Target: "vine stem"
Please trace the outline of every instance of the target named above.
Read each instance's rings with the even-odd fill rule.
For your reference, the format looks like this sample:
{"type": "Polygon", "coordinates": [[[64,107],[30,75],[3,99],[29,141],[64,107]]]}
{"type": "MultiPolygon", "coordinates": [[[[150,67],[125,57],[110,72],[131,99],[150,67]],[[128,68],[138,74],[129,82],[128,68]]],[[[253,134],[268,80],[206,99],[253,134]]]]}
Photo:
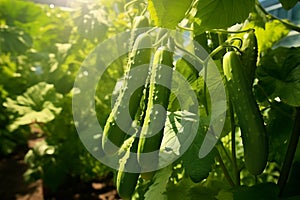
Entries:
{"type": "Polygon", "coordinates": [[[295,118],[293,130],[290,138],[288,147],[285,158],[280,174],[277,184],[278,185],[280,189],[279,196],[282,196],[286,184],[288,179],[291,168],[295,154],[299,139],[300,133],[300,107],[297,107],[296,110],[296,116],[295,118]]]}
{"type": "Polygon", "coordinates": [[[276,17],[273,15],[267,12],[257,0],[256,2],[256,6],[268,17],[273,20],[278,20],[284,25],[288,28],[292,30],[296,31],[300,33],[300,27],[295,25],[296,24],[293,24],[289,22],[288,22],[276,17]]]}
{"type": "Polygon", "coordinates": [[[217,161],[219,162],[225,177],[229,184],[233,187],[235,186],[235,184],[232,179],[224,163],[220,154],[218,150],[217,151],[217,161]]]}
{"type": "Polygon", "coordinates": [[[235,175],[235,180],[237,185],[240,185],[240,173],[238,169],[236,155],[236,135],[235,133],[236,127],[234,119],[234,113],[232,103],[233,102],[229,101],[229,110],[230,114],[231,132],[231,140],[232,160],[233,168],[235,175]]]}

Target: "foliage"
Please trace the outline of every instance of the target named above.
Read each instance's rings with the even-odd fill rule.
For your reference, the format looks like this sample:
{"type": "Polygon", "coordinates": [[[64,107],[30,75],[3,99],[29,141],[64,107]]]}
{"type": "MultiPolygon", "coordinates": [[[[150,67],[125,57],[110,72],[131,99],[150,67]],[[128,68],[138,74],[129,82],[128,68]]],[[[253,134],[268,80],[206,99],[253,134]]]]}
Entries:
{"type": "MultiPolygon", "coordinates": [[[[209,97],[215,93],[208,93],[202,76],[182,57],[176,58],[175,63],[177,72],[181,73],[190,83],[199,101],[199,111],[201,118],[198,131],[193,133],[197,136],[184,154],[170,165],[157,171],[152,180],[145,181],[140,177],[132,199],[210,199],[214,200],[249,199],[298,199],[300,194],[298,189],[299,179],[300,145],[292,145],[292,141],[299,139],[299,134],[294,134],[297,129],[300,100],[299,72],[300,68],[300,47],[278,47],[274,46],[292,30],[299,32],[299,27],[291,23],[268,14],[260,5],[258,1],[248,0],[237,2],[230,0],[193,0],[175,1],[165,0],[133,1],[129,3],[125,0],[110,1],[105,0],[88,4],[77,4],[69,11],[19,0],[1,0],[0,6],[0,155],[7,155],[13,152],[18,145],[26,145],[29,136],[45,138],[42,142],[38,143],[26,153],[25,160],[29,167],[24,176],[27,181],[42,178],[46,186],[54,190],[70,177],[78,177],[86,181],[106,176],[111,170],[90,155],[80,141],[74,125],[72,113],[72,89],[77,72],[86,56],[101,42],[110,37],[129,28],[133,17],[142,14],[149,18],[153,27],[164,27],[181,31],[199,43],[211,56],[222,74],[222,59],[227,50],[239,49],[243,36],[249,29],[253,29],[258,41],[258,53],[255,80],[252,89],[256,101],[263,117],[269,140],[268,164],[262,174],[253,177],[245,167],[241,132],[236,117],[228,105],[226,113],[225,125],[217,144],[205,158],[199,158],[198,154],[213,116],[209,114],[212,107],[209,97]],[[291,170],[291,176],[284,175],[284,170],[291,170]],[[291,166],[286,167],[287,160],[292,160],[291,166]],[[283,185],[279,184],[284,178],[288,179],[283,185]],[[295,156],[291,153],[291,149],[296,151],[295,156]]],[[[95,105],[100,126],[104,125],[111,110],[111,100],[115,98],[117,91],[113,91],[124,72],[126,56],[112,62],[99,83],[107,86],[97,88],[95,105]]],[[[170,143],[176,144],[173,150],[174,154],[181,151],[181,144],[176,142],[177,132],[180,127],[175,126],[181,120],[187,120],[189,116],[179,116],[180,107],[175,97],[171,95],[168,110],[168,115],[162,147],[167,148],[170,143]]],[[[288,10],[295,6],[298,1],[290,0],[281,0],[282,6],[288,10]]],[[[186,45],[188,50],[195,51],[193,44],[186,45]]],[[[213,90],[217,91],[220,85],[215,84],[213,90]]],[[[179,44],[185,41],[175,41],[179,44]]]]}

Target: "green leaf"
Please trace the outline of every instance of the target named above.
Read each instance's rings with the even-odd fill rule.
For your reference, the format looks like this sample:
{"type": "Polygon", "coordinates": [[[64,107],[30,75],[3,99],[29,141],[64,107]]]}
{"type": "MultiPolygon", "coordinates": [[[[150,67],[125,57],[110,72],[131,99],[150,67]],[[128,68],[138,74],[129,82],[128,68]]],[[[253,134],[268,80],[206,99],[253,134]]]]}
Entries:
{"type": "Polygon", "coordinates": [[[173,200],[197,200],[201,199],[208,200],[215,200],[215,195],[216,195],[212,189],[207,187],[202,184],[197,184],[192,182],[188,177],[184,176],[180,181],[179,183],[175,184],[171,182],[167,185],[167,195],[168,199],[173,200]]]}
{"type": "Polygon", "coordinates": [[[145,194],[145,200],[154,200],[152,199],[159,200],[166,200],[167,198],[166,193],[165,195],[166,189],[166,185],[168,184],[170,176],[171,176],[172,172],[172,168],[173,167],[169,166],[162,169],[161,169],[155,173],[153,183],[149,188],[149,189],[145,194]]]}
{"type": "Polygon", "coordinates": [[[258,84],[260,85],[267,96],[271,99],[280,98],[281,101],[289,105],[294,106],[299,106],[300,104],[300,48],[287,48],[281,47],[272,51],[268,54],[262,58],[260,66],[258,67],[257,74],[259,80],[258,84]]]}
{"type": "Polygon", "coordinates": [[[204,134],[205,132],[204,127],[200,127],[196,136],[193,143],[191,144],[189,148],[182,157],[183,161],[183,165],[187,173],[193,182],[197,183],[208,177],[209,173],[212,169],[212,165],[214,164],[214,159],[216,155],[216,151],[213,149],[208,155],[203,158],[199,159],[199,151],[204,139],[204,134]]]}
{"type": "Polygon", "coordinates": [[[233,193],[227,190],[221,190],[216,197],[217,200],[233,200],[233,193]]]}
{"type": "Polygon", "coordinates": [[[287,10],[289,10],[295,6],[297,4],[298,0],[279,0],[282,5],[283,8],[287,10]]]}
{"type": "Polygon", "coordinates": [[[82,38],[86,38],[92,41],[98,39],[98,41],[102,40],[104,38],[109,27],[108,26],[109,22],[107,20],[107,10],[97,4],[92,4],[90,5],[86,4],[82,4],[79,13],[75,13],[78,15],[74,17],[74,22],[77,27],[77,30],[79,34],[82,38]]]}
{"type": "Polygon", "coordinates": [[[196,22],[200,30],[206,30],[213,29],[226,28],[231,26],[237,23],[241,23],[248,17],[250,12],[254,10],[255,1],[253,0],[236,1],[232,0],[199,0],[197,7],[198,11],[196,15],[196,22]]]}
{"type": "Polygon", "coordinates": [[[153,20],[155,25],[161,27],[167,28],[174,29],[179,22],[184,18],[186,12],[190,6],[192,0],[182,0],[178,1],[168,0],[149,0],[148,3],[148,9],[150,14],[151,20],[153,20]]]}
{"type": "Polygon", "coordinates": [[[288,35],[289,31],[279,20],[274,20],[265,22],[264,19],[256,19],[259,18],[257,14],[253,13],[250,18],[251,22],[250,20],[244,27],[243,30],[254,28],[258,43],[258,54],[260,55],[263,53],[265,53],[269,50],[278,42],[283,38],[288,35]]]}
{"type": "Polygon", "coordinates": [[[15,25],[16,22],[27,23],[32,22],[37,19],[37,17],[44,13],[43,12],[38,5],[32,2],[28,2],[13,0],[1,0],[0,3],[0,19],[5,19],[6,24],[9,25],[15,25]]]}
{"type": "Polygon", "coordinates": [[[3,26],[1,27],[0,28],[0,52],[16,54],[21,54],[23,53],[32,46],[32,39],[30,35],[21,29],[14,27],[3,26]]]}
{"type": "Polygon", "coordinates": [[[256,32],[258,43],[258,48],[259,54],[268,50],[269,49],[281,39],[285,37],[289,32],[289,31],[280,21],[276,20],[268,22],[265,25],[265,29],[262,28],[258,28],[255,30],[256,32]]]}
{"type": "Polygon", "coordinates": [[[270,142],[269,143],[269,160],[271,161],[275,161],[280,165],[281,165],[285,157],[285,153],[287,149],[289,139],[292,132],[293,126],[294,125],[293,114],[295,113],[293,107],[287,105],[282,103],[283,102],[274,102],[271,106],[267,113],[266,119],[266,123],[267,123],[266,129],[268,133],[270,142]]]}
{"type": "Polygon", "coordinates": [[[12,131],[16,129],[21,125],[25,125],[29,124],[33,122],[37,122],[46,123],[53,120],[61,111],[60,102],[62,98],[62,94],[56,93],[54,86],[45,82],[41,82],[29,88],[25,91],[23,95],[17,96],[15,100],[8,98],[4,105],[9,111],[17,115],[12,124],[10,124],[9,129],[12,131]]]}

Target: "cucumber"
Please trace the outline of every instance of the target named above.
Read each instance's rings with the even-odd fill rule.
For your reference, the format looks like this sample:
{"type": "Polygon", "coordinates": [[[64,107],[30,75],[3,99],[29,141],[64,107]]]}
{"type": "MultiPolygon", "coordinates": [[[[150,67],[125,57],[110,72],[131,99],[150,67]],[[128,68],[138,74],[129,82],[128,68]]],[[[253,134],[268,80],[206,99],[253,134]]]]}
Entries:
{"type": "Polygon", "coordinates": [[[125,76],[122,88],[117,98],[113,108],[107,120],[103,131],[102,144],[102,148],[104,152],[108,155],[112,155],[116,153],[121,146],[125,139],[128,137],[127,132],[131,125],[132,120],[134,117],[139,107],[143,92],[144,87],[139,87],[132,95],[132,88],[135,88],[136,83],[141,81],[146,83],[146,81],[148,74],[148,70],[140,70],[138,76],[135,74],[133,74],[131,70],[141,65],[150,63],[152,48],[140,49],[146,45],[148,47],[152,46],[151,38],[148,34],[144,33],[137,37],[132,50],[129,56],[128,63],[127,67],[125,71],[125,76]],[[127,115],[129,110],[130,117],[127,115]],[[114,145],[110,144],[111,141],[114,145]]]}
{"type": "MultiPolygon", "coordinates": [[[[158,163],[158,153],[155,153],[155,151],[159,150],[163,136],[165,122],[167,114],[166,110],[167,110],[170,94],[170,90],[172,79],[172,70],[166,70],[166,66],[173,68],[173,53],[169,51],[167,47],[161,47],[155,52],[151,70],[149,90],[149,95],[145,117],[143,125],[140,136],[138,147],[138,161],[140,165],[143,172],[150,172],[157,167],[158,163]],[[144,153],[153,153],[152,156],[145,157],[144,153]],[[167,87],[155,83],[161,82],[162,80],[167,87]],[[157,127],[161,128],[159,131],[157,127]]],[[[153,173],[149,173],[145,174],[142,174],[142,177],[149,179],[155,174],[153,173]]]]}
{"type": "Polygon", "coordinates": [[[131,51],[134,43],[136,39],[138,34],[138,30],[136,29],[141,28],[145,28],[149,26],[149,21],[147,17],[145,16],[137,16],[135,17],[134,18],[132,24],[131,30],[131,34],[129,44],[129,52],[131,51]]]}
{"type": "Polygon", "coordinates": [[[147,17],[143,15],[139,16],[136,16],[133,21],[132,29],[140,28],[144,28],[149,26],[149,21],[147,17]]]}
{"type": "Polygon", "coordinates": [[[244,152],[245,165],[248,170],[251,174],[256,175],[260,174],[264,169],[267,163],[268,151],[268,139],[264,124],[264,122],[257,104],[254,98],[251,88],[249,88],[248,83],[245,77],[242,64],[239,56],[236,52],[230,51],[225,54],[223,58],[224,72],[226,79],[226,85],[230,99],[237,117],[239,126],[240,126],[244,152]]]}
{"type": "Polygon", "coordinates": [[[249,87],[252,88],[253,82],[254,82],[256,66],[257,61],[258,53],[257,39],[255,35],[254,30],[252,30],[243,35],[243,41],[241,49],[242,54],[241,55],[241,60],[243,64],[243,68],[246,78],[249,87]]]}
{"type": "Polygon", "coordinates": [[[135,173],[127,172],[123,169],[127,168],[134,167],[138,166],[138,164],[136,156],[135,157],[133,156],[137,154],[130,154],[131,151],[136,152],[138,145],[139,138],[138,137],[134,138],[132,137],[128,139],[133,139],[133,141],[132,145],[128,151],[127,153],[129,154],[128,158],[121,161],[119,169],[117,173],[117,181],[116,186],[119,196],[123,199],[130,199],[135,190],[138,180],[140,173],[135,173]]]}
{"type": "MultiPolygon", "coordinates": [[[[139,164],[137,160],[137,154],[133,154],[130,152],[137,153],[138,146],[139,140],[139,136],[144,120],[146,110],[147,106],[148,92],[147,87],[148,89],[148,84],[146,84],[144,89],[142,98],[134,120],[131,126],[134,130],[135,134],[133,135],[125,141],[120,150],[127,151],[121,160],[119,169],[117,173],[117,181],[116,187],[119,195],[124,199],[130,199],[135,190],[136,184],[137,184],[140,173],[133,173],[124,171],[125,168],[129,169],[131,168],[140,169],[139,164]]],[[[123,153],[122,151],[119,153],[123,153]]]]}

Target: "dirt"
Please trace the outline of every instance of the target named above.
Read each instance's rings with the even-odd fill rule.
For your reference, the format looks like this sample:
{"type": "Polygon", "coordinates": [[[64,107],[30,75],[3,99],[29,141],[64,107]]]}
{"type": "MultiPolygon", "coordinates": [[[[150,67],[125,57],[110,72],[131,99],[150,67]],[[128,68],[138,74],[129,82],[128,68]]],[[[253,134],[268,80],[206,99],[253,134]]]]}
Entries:
{"type": "Polygon", "coordinates": [[[78,181],[74,181],[70,180],[70,182],[60,187],[57,192],[53,193],[44,188],[42,180],[38,180],[34,182],[30,183],[25,182],[23,178],[23,173],[26,171],[27,167],[23,159],[28,149],[21,148],[15,153],[9,156],[0,158],[0,199],[3,200],[68,200],[112,200],[119,199],[116,191],[114,187],[111,182],[107,181],[101,182],[93,181],[95,182],[86,183],[78,181]]]}

